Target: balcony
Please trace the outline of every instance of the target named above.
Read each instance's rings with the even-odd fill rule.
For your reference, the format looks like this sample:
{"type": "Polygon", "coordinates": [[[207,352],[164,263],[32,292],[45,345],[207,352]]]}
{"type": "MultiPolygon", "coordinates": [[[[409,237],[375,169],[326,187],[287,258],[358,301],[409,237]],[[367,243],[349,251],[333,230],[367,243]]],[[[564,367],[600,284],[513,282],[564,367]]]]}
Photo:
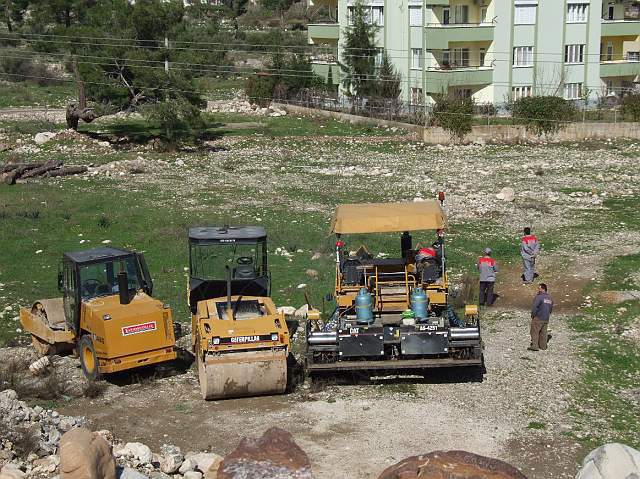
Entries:
{"type": "Polygon", "coordinates": [[[476,24],[467,23],[463,24],[431,24],[425,27],[426,33],[427,50],[448,50],[450,42],[489,42],[493,41],[495,24],[491,23],[484,23],[476,24]]]}
{"type": "Polygon", "coordinates": [[[640,75],[640,54],[637,55],[633,55],[627,56],[627,59],[618,61],[605,61],[600,64],[600,78],[611,77],[636,76],[640,75]]]}
{"type": "Polygon", "coordinates": [[[450,4],[450,0],[426,0],[424,4],[428,7],[437,6],[449,6],[450,4]]]}
{"type": "Polygon", "coordinates": [[[449,87],[468,86],[479,86],[491,84],[493,81],[493,67],[461,67],[450,69],[428,69],[426,72],[426,91],[430,93],[435,93],[446,92],[449,87]]]}
{"type": "Polygon", "coordinates": [[[308,24],[308,37],[310,43],[322,43],[323,40],[330,40],[335,42],[339,39],[340,25],[337,23],[324,23],[320,24],[308,24]]]}
{"type": "Polygon", "coordinates": [[[605,37],[608,36],[636,36],[640,35],[640,19],[636,20],[603,20],[601,28],[601,36],[605,37]]]}
{"type": "Polygon", "coordinates": [[[313,73],[324,79],[325,82],[327,82],[329,69],[331,69],[332,75],[332,80],[334,85],[340,84],[340,78],[341,70],[339,66],[336,62],[331,62],[319,60],[312,60],[311,65],[313,73]]]}

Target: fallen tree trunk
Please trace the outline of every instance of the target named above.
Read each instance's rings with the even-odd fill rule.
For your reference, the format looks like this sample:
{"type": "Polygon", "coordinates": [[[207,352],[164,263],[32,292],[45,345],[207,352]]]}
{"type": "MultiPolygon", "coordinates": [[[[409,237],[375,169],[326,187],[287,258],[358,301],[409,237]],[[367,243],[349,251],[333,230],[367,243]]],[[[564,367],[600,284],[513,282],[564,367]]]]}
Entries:
{"type": "Polygon", "coordinates": [[[44,163],[41,162],[37,163],[12,163],[6,164],[0,169],[0,173],[7,173],[19,168],[27,166],[33,168],[34,168],[44,165],[42,164],[44,163]]]}
{"type": "Polygon", "coordinates": [[[56,177],[65,176],[83,173],[88,172],[88,168],[85,166],[70,166],[64,167],[58,169],[50,170],[43,175],[46,177],[56,177]]]}
{"type": "Polygon", "coordinates": [[[30,178],[43,175],[49,171],[56,169],[62,166],[63,162],[59,160],[50,160],[43,165],[39,167],[30,170],[22,175],[21,178],[22,179],[30,178]]]}
{"type": "Polygon", "coordinates": [[[37,163],[35,164],[28,164],[24,166],[19,167],[6,174],[4,179],[5,183],[11,185],[15,184],[16,180],[20,178],[23,174],[30,170],[43,166],[43,163],[37,163]]]}

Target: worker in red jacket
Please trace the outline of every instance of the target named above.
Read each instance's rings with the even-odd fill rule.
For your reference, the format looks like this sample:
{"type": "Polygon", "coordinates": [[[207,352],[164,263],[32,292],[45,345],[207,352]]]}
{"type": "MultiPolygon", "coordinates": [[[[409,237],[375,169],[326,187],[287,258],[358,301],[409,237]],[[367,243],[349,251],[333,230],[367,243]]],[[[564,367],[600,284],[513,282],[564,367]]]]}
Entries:
{"type": "Polygon", "coordinates": [[[521,256],[523,260],[523,270],[522,279],[525,284],[531,284],[535,277],[535,261],[540,251],[540,245],[535,235],[531,234],[531,229],[527,226],[524,230],[524,235],[521,240],[521,256]]]}
{"type": "Polygon", "coordinates": [[[485,248],[484,255],[478,259],[477,266],[479,273],[480,288],[479,301],[480,307],[485,305],[492,306],[494,299],[494,294],[493,292],[496,279],[496,274],[498,271],[498,267],[496,261],[491,256],[493,251],[489,248],[485,248]]]}

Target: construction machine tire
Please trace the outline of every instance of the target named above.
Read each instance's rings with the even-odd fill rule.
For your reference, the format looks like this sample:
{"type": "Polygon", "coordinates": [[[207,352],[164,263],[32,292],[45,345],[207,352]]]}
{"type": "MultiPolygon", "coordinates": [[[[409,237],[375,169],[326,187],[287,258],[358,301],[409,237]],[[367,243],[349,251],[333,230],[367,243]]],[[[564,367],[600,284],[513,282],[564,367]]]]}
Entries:
{"type": "Polygon", "coordinates": [[[283,349],[277,350],[266,350],[233,352],[215,355],[204,355],[198,354],[198,364],[199,380],[203,399],[209,400],[264,395],[283,394],[287,386],[287,352],[283,349]]]}
{"type": "Polygon", "coordinates": [[[100,379],[99,362],[93,343],[89,335],[83,335],[78,343],[77,350],[83,373],[89,381],[95,381],[100,379]]]}

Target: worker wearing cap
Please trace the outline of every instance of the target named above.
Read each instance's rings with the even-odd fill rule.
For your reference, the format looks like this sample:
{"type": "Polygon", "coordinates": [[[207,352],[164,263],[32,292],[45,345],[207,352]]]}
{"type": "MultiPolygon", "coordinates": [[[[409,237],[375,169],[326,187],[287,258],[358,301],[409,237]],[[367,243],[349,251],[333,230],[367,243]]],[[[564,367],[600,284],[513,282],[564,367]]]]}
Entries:
{"type": "Polygon", "coordinates": [[[496,274],[498,271],[498,267],[496,261],[491,257],[492,251],[490,248],[485,248],[484,255],[478,259],[477,266],[479,273],[480,288],[479,301],[480,306],[492,306],[494,299],[494,294],[493,292],[496,279],[496,274]]]}
{"type": "Polygon", "coordinates": [[[537,236],[531,234],[531,229],[528,227],[524,227],[524,235],[521,240],[521,256],[523,260],[523,272],[522,277],[524,284],[531,284],[535,277],[535,260],[540,251],[540,246],[536,237],[537,236]]]}
{"type": "Polygon", "coordinates": [[[531,312],[530,334],[531,338],[531,343],[527,350],[535,351],[546,350],[549,337],[548,332],[548,324],[553,308],[553,301],[548,293],[546,284],[540,283],[537,295],[534,299],[531,312]]]}

